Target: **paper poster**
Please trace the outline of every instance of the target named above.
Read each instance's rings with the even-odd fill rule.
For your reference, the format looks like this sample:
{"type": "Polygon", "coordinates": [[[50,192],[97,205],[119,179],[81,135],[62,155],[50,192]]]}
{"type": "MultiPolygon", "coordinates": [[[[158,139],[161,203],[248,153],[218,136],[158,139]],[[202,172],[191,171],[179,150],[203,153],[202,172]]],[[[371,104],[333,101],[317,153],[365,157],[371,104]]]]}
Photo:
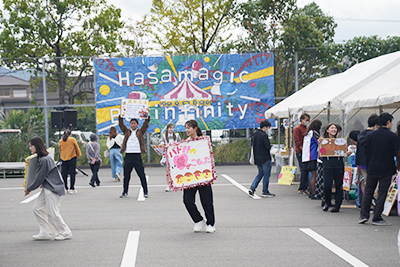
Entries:
{"type": "Polygon", "coordinates": [[[347,140],[344,138],[324,138],[319,144],[319,156],[322,157],[346,157],[347,149],[347,140]]]}
{"type": "Polygon", "coordinates": [[[135,118],[138,119],[146,119],[148,115],[147,116],[147,111],[149,103],[149,101],[148,100],[126,99],[122,99],[121,102],[121,110],[122,112],[121,117],[129,119],[135,118]]]}
{"type": "Polygon", "coordinates": [[[353,168],[351,167],[346,167],[344,168],[343,185],[343,190],[346,191],[350,191],[351,185],[352,176],[353,168]]]}
{"type": "Polygon", "coordinates": [[[388,192],[384,205],[384,209],[382,213],[383,215],[388,216],[389,216],[394,203],[395,203],[396,199],[397,199],[398,189],[395,188],[395,183],[392,183],[388,191],[388,192]]]}
{"type": "Polygon", "coordinates": [[[287,185],[291,185],[295,176],[296,171],[296,167],[292,166],[283,166],[279,175],[278,176],[278,184],[287,185]]]}
{"type": "Polygon", "coordinates": [[[164,145],[151,145],[151,146],[155,151],[157,154],[162,156],[163,154],[164,149],[164,145]]]}
{"type": "Polygon", "coordinates": [[[167,179],[168,177],[170,187],[175,190],[180,189],[179,190],[206,185],[214,181],[216,177],[214,161],[210,139],[207,135],[190,140],[185,140],[179,143],[167,145],[165,151],[167,167],[167,179]]]}

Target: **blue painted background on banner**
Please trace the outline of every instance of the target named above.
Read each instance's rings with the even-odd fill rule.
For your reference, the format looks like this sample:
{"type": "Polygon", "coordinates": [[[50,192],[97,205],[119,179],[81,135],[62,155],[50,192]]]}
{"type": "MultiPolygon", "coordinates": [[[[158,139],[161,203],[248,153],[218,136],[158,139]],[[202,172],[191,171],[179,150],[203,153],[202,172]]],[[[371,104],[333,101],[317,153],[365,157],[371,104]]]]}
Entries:
{"type": "MultiPolygon", "coordinates": [[[[261,120],[265,119],[264,112],[274,105],[274,59],[272,53],[259,53],[255,54],[219,54],[180,56],[121,58],[94,59],[96,98],[97,124],[99,134],[108,134],[110,126],[117,126],[121,99],[146,99],[150,101],[150,111],[151,121],[147,132],[161,132],[169,122],[176,125],[176,131],[180,132],[184,131],[184,123],[190,119],[195,119],[203,130],[212,129],[235,129],[254,128],[258,127],[261,120]]],[[[141,126],[144,120],[139,120],[141,126]]]]}

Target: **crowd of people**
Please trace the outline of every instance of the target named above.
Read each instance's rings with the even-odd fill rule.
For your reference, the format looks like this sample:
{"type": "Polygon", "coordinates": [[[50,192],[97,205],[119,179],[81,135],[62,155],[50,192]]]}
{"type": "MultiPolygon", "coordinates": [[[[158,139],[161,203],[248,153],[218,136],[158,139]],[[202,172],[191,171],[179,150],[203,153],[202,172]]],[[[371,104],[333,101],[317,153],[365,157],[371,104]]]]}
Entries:
{"type": "Polygon", "coordinates": [[[354,183],[360,184],[362,199],[360,203],[360,214],[359,223],[363,224],[368,221],[370,216],[371,205],[374,203],[372,225],[390,225],[390,223],[384,220],[381,215],[383,211],[386,197],[394,175],[400,168],[396,161],[399,157],[400,147],[400,124],[397,126],[397,135],[391,131],[393,124],[393,116],[387,112],[380,115],[372,114],[368,119],[368,128],[362,131],[354,130],[349,133],[349,139],[354,149],[349,149],[348,155],[336,156],[319,156],[318,149],[320,143],[325,139],[340,138],[341,126],[332,122],[326,125],[321,136],[322,122],[317,119],[310,121],[309,114],[302,114],[300,118],[300,124],[295,128],[293,133],[295,144],[295,150],[300,172],[300,182],[297,193],[306,195],[311,199],[320,199],[323,211],[339,212],[343,199],[344,156],[348,156],[353,153],[355,154],[355,164],[357,168],[357,178],[354,183]],[[323,193],[316,193],[316,184],[322,179],[323,193]],[[332,189],[335,184],[335,200],[332,204],[332,189]],[[311,172],[311,179],[308,178],[311,172]],[[317,170],[321,168],[321,173],[317,170]]]}

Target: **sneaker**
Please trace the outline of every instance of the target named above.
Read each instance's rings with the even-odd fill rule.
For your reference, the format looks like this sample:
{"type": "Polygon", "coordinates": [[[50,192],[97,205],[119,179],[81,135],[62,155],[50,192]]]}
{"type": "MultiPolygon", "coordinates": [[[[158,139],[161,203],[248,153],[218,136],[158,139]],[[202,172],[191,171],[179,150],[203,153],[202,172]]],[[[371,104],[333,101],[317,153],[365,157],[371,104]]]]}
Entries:
{"type": "Polygon", "coordinates": [[[304,191],[302,190],[298,190],[297,193],[299,194],[303,194],[304,191]]]}
{"type": "Polygon", "coordinates": [[[372,205],[375,206],[376,206],[376,200],[374,197],[371,202],[372,205]]]}
{"type": "Polygon", "coordinates": [[[206,223],[206,222],[203,218],[203,220],[196,223],[195,222],[194,229],[193,227],[194,232],[198,232],[202,230],[204,227],[206,223]]]}
{"type": "Polygon", "coordinates": [[[89,185],[92,187],[96,187],[94,183],[90,182],[89,185]]]}
{"type": "Polygon", "coordinates": [[[122,195],[118,198],[127,198],[128,193],[127,195],[127,193],[122,193],[122,195]]]}
{"type": "Polygon", "coordinates": [[[71,188],[69,191],[68,189],[68,193],[72,195],[75,194],[77,194],[79,192],[75,189],[72,190],[71,188]]]}
{"type": "Polygon", "coordinates": [[[70,232],[66,234],[61,234],[61,233],[56,236],[55,239],[56,241],[60,241],[72,238],[72,232],[70,232]]]}
{"type": "Polygon", "coordinates": [[[372,221],[372,224],[378,226],[390,226],[391,224],[391,223],[386,221],[382,219],[383,220],[377,221],[372,221]]]}
{"type": "Polygon", "coordinates": [[[100,183],[97,183],[97,186],[100,186],[100,183]]]}
{"type": "Polygon", "coordinates": [[[36,235],[33,235],[33,239],[36,240],[52,240],[53,238],[54,237],[50,234],[46,234],[40,233],[36,235]]]}
{"type": "Polygon", "coordinates": [[[168,185],[165,189],[165,192],[171,192],[172,190],[168,185]]]}
{"type": "Polygon", "coordinates": [[[250,196],[254,196],[254,192],[256,191],[250,188],[248,192],[250,196]]]}
{"type": "Polygon", "coordinates": [[[309,193],[306,189],[303,193],[303,195],[308,196],[309,194],[309,193]]]}
{"type": "Polygon", "coordinates": [[[308,197],[313,200],[319,199],[313,194],[309,194],[308,197]]]}
{"type": "Polygon", "coordinates": [[[116,180],[117,181],[119,182],[120,180],[120,175],[117,173],[115,174],[116,180]]]}
{"type": "Polygon", "coordinates": [[[148,198],[148,194],[144,194],[144,198],[148,198]]]}
{"type": "Polygon", "coordinates": [[[359,224],[363,224],[369,220],[366,218],[361,218],[360,216],[358,223],[359,224]]]}
{"type": "Polygon", "coordinates": [[[269,198],[275,197],[275,194],[269,193],[264,193],[263,192],[262,197],[269,198]]]}
{"type": "Polygon", "coordinates": [[[216,231],[216,228],[214,226],[208,225],[206,227],[206,232],[208,233],[212,233],[216,231]]]}

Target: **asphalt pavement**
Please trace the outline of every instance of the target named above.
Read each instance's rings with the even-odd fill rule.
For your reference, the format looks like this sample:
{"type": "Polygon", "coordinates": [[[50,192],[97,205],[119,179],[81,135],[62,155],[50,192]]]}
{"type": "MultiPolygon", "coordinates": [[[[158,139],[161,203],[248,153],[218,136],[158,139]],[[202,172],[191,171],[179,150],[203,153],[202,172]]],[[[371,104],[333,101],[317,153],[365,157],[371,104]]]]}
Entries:
{"type": "MultiPolygon", "coordinates": [[[[370,221],[363,225],[358,225],[359,212],[352,201],[344,201],[339,213],[323,212],[319,200],[309,200],[306,196],[297,193],[297,183],[290,186],[277,185],[277,178],[274,168],[271,176],[270,191],[277,196],[273,198],[261,198],[261,182],[256,192],[258,199],[249,197],[246,192],[257,173],[257,167],[248,166],[216,166],[218,178],[213,186],[216,227],[216,233],[193,233],[193,224],[182,202],[182,192],[166,192],[165,169],[161,167],[149,167],[145,169],[149,186],[149,198],[143,199],[140,193],[140,183],[136,173],[132,173],[128,198],[121,199],[122,182],[112,182],[110,168],[101,168],[99,174],[102,186],[94,188],[88,185],[89,178],[78,172],[76,186],[78,193],[74,195],[67,195],[61,198],[61,214],[73,233],[73,239],[62,241],[34,241],[31,236],[38,233],[38,224],[32,212],[33,201],[28,200],[40,190],[33,191],[28,197],[23,197],[22,178],[0,179],[0,267],[28,266],[197,266],[399,266],[399,253],[397,243],[400,219],[395,208],[387,219],[392,226],[373,226],[370,221]]],[[[197,207],[204,214],[198,196],[197,207]]],[[[91,170],[85,170],[89,175],[91,170]]]]}

